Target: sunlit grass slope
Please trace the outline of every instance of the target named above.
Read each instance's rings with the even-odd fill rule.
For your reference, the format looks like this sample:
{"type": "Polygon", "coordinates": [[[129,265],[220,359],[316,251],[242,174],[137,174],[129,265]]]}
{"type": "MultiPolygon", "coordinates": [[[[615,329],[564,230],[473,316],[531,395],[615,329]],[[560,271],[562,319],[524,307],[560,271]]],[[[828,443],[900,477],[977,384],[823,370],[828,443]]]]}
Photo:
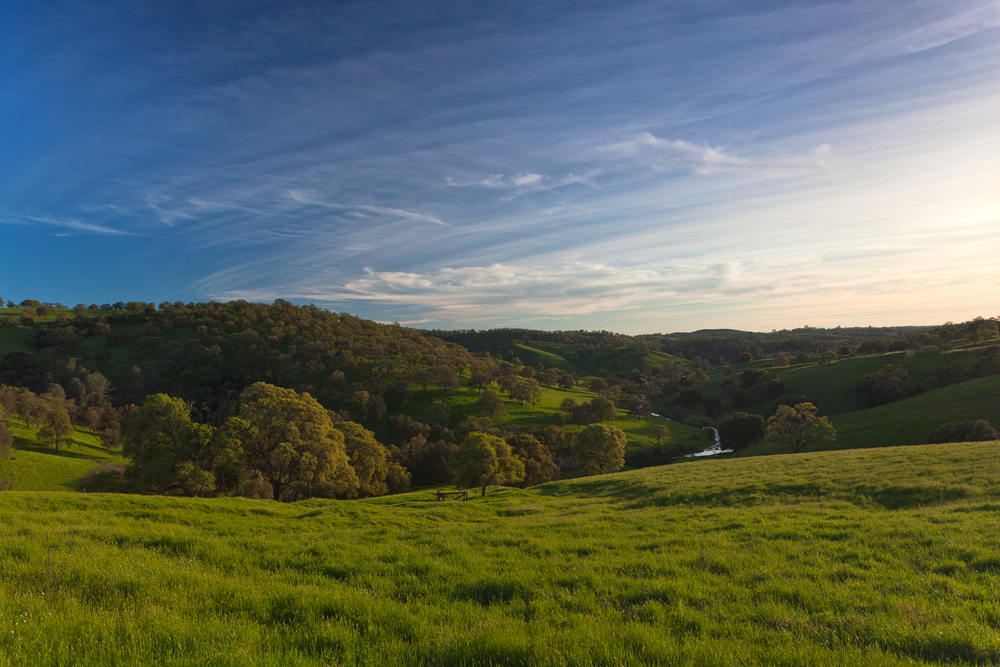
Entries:
{"type": "Polygon", "coordinates": [[[0,493],[0,665],[332,665],[828,665],[995,664],[1000,660],[1000,530],[1000,442],[803,454],[674,466],[554,483],[526,491],[495,489],[466,503],[433,501],[427,490],[367,501],[311,501],[293,506],[257,501],[46,493],[0,493]]]}
{"type": "MultiPolygon", "coordinates": [[[[889,404],[832,416],[831,422],[837,432],[836,441],[815,444],[812,449],[831,450],[876,447],[891,445],[915,445],[928,442],[930,435],[937,426],[956,421],[985,419],[996,425],[1000,425],[1000,375],[993,375],[940,388],[889,404]]],[[[782,453],[779,445],[761,441],[740,452],[739,457],[782,453]]]]}
{"type": "MultiPolygon", "coordinates": [[[[791,396],[804,395],[820,407],[824,414],[835,415],[867,408],[862,393],[851,390],[869,374],[874,373],[886,365],[896,365],[906,370],[911,380],[919,384],[929,384],[937,367],[957,365],[967,369],[978,359],[980,349],[948,352],[929,351],[912,354],[901,352],[865,356],[845,357],[827,366],[820,366],[815,360],[782,368],[773,368],[770,359],[734,366],[732,378],[739,381],[742,371],[752,367],[769,369],[777,374],[785,386],[784,393],[791,396]]],[[[720,385],[725,376],[721,370],[715,370],[710,374],[711,380],[698,388],[707,396],[721,397],[720,385]]],[[[753,403],[750,409],[761,409],[765,403],[753,403]]]]}
{"type": "Polygon", "coordinates": [[[558,368],[568,372],[576,372],[580,378],[597,376],[602,369],[608,376],[619,372],[628,375],[644,364],[654,367],[658,367],[668,363],[676,363],[683,367],[691,366],[690,361],[661,352],[642,352],[637,349],[620,349],[598,348],[582,350],[567,347],[534,343],[530,345],[522,344],[514,344],[503,346],[490,352],[509,360],[513,354],[524,364],[534,366],[541,362],[546,368],[558,368]]]}
{"type": "Polygon", "coordinates": [[[62,444],[57,455],[53,447],[41,445],[37,442],[37,429],[27,426],[16,416],[10,415],[6,421],[14,437],[14,449],[11,460],[0,460],[0,479],[12,479],[14,491],[69,491],[77,489],[79,480],[91,469],[103,461],[121,461],[120,454],[106,451],[95,436],[80,427],[75,430],[71,442],[62,444]]]}
{"type": "Polygon", "coordinates": [[[877,443],[913,444],[926,443],[933,430],[943,424],[955,421],[985,419],[1000,427],[1000,375],[993,375],[937,389],[886,405],[841,415],[835,416],[832,421],[838,433],[834,448],[847,448],[873,446],[877,443]]]}

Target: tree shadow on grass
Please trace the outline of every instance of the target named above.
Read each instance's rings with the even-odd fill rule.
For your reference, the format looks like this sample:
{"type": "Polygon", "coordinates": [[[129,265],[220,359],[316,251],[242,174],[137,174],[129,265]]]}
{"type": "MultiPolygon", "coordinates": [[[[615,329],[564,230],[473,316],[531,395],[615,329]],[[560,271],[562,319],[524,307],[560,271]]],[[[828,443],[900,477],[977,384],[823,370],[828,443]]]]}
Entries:
{"type": "Polygon", "coordinates": [[[935,483],[898,485],[858,484],[837,484],[835,480],[796,480],[740,483],[724,486],[715,485],[696,489],[672,489],[629,476],[605,475],[575,481],[571,484],[548,484],[536,488],[539,494],[555,497],[607,498],[622,502],[625,509],[678,506],[685,507],[743,507],[759,505],[790,504],[813,501],[845,501],[863,507],[880,507],[887,510],[902,510],[949,503],[975,496],[975,490],[964,485],[935,483]]]}
{"type": "MultiPolygon", "coordinates": [[[[76,443],[68,446],[78,449],[75,451],[69,449],[67,445],[61,445],[58,454],[54,447],[35,443],[19,438],[15,444],[15,452],[20,451],[64,457],[91,460],[103,460],[103,458],[80,450],[76,443]]],[[[100,449],[87,445],[82,446],[94,449],[100,449]]]]}

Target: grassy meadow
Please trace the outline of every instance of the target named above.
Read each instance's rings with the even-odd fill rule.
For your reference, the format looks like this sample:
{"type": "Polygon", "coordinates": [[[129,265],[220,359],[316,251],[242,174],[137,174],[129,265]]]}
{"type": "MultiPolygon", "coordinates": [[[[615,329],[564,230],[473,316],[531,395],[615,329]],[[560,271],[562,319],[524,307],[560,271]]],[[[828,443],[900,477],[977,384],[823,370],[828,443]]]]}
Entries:
{"type": "Polygon", "coordinates": [[[89,470],[106,461],[119,462],[124,461],[119,453],[106,450],[101,444],[99,438],[82,427],[77,427],[74,431],[71,442],[61,443],[58,456],[54,447],[38,444],[37,429],[27,426],[17,415],[8,415],[6,422],[14,437],[14,450],[10,460],[0,459],[0,479],[12,479],[14,491],[72,491],[80,489],[80,482],[89,470]]]}
{"type": "Polygon", "coordinates": [[[0,665],[828,665],[995,664],[1000,662],[1000,442],[873,449],[699,462],[552,483],[528,490],[496,489],[466,502],[435,502],[429,489],[364,501],[310,501],[292,505],[240,499],[211,500],[93,494],[9,492],[0,496],[0,665]]]}

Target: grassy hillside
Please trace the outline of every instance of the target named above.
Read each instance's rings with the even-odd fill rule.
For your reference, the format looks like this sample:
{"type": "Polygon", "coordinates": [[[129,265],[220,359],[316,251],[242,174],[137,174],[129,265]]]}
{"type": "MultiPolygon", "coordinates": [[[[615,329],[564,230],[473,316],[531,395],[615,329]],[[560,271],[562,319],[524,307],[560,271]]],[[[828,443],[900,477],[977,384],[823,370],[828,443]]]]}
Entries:
{"type": "MultiPolygon", "coordinates": [[[[785,386],[785,393],[789,395],[805,395],[821,408],[825,414],[835,415],[867,408],[861,393],[850,391],[869,374],[874,373],[887,364],[897,365],[907,370],[913,382],[926,384],[932,377],[937,366],[959,365],[967,369],[978,359],[979,349],[947,352],[932,351],[916,353],[899,352],[876,355],[845,357],[828,366],[820,366],[815,359],[803,364],[795,364],[782,368],[772,368],[771,360],[762,360],[734,366],[732,377],[738,381],[743,370],[750,368],[765,368],[776,373],[785,386]]],[[[710,381],[699,387],[706,396],[721,397],[720,385],[725,376],[721,370],[715,370],[710,373],[710,381]]],[[[762,409],[764,404],[750,404],[751,409],[762,409]]]]}
{"type": "Polygon", "coordinates": [[[58,456],[54,448],[38,444],[36,435],[38,429],[27,427],[17,416],[10,416],[6,421],[15,438],[12,460],[0,460],[0,479],[12,479],[14,491],[70,491],[78,489],[78,483],[89,470],[104,461],[122,461],[120,455],[104,449],[97,438],[80,427],[74,433],[73,442],[62,444],[58,456]]]}
{"type": "Polygon", "coordinates": [[[1000,425],[1000,375],[993,375],[938,389],[890,404],[837,416],[831,420],[838,433],[835,448],[868,447],[886,441],[904,445],[926,443],[932,431],[940,425],[955,421],[985,419],[995,425],[1000,425]]]}
{"type": "Polygon", "coordinates": [[[637,349],[622,349],[600,348],[582,350],[552,345],[531,344],[513,344],[503,346],[490,353],[508,360],[515,356],[524,364],[534,366],[541,362],[546,368],[559,368],[567,372],[574,372],[582,378],[621,372],[628,376],[643,364],[653,367],[657,367],[670,363],[676,363],[682,367],[688,367],[692,362],[661,352],[643,352],[637,349]]]}
{"type": "MultiPolygon", "coordinates": [[[[32,345],[35,338],[35,331],[27,327],[18,327],[13,329],[4,328],[0,329],[0,356],[13,352],[34,352],[35,350],[32,345]]],[[[4,317],[1,313],[0,317],[4,317]]]]}
{"type": "MultiPolygon", "coordinates": [[[[621,429],[627,436],[627,453],[658,448],[656,439],[647,432],[654,423],[667,424],[671,435],[661,440],[660,446],[671,449],[683,449],[693,451],[706,448],[712,444],[710,436],[707,432],[695,427],[654,418],[647,420],[628,415],[625,410],[619,410],[618,420],[605,422],[621,429]]],[[[500,428],[514,424],[524,431],[546,427],[552,423],[552,415],[559,410],[559,406],[564,398],[573,398],[579,403],[592,400],[598,395],[579,386],[568,390],[555,387],[543,389],[541,397],[534,407],[529,404],[520,405],[515,401],[505,398],[505,411],[494,418],[495,425],[500,428]]],[[[446,396],[439,390],[432,388],[425,392],[418,389],[408,406],[397,411],[410,416],[417,421],[427,421],[426,413],[434,401],[446,401],[450,407],[449,423],[453,426],[467,417],[476,415],[474,407],[480,392],[467,388],[463,384],[462,388],[451,392],[446,396]]],[[[385,442],[385,425],[372,423],[368,425],[385,442]]],[[[579,431],[583,426],[568,424],[564,428],[569,432],[579,431]]]]}
{"type": "Polygon", "coordinates": [[[292,506],[260,501],[13,492],[0,497],[0,665],[331,665],[833,665],[996,664],[1000,659],[1000,613],[997,609],[1000,534],[991,529],[1000,511],[1000,442],[767,457],[667,467],[554,483],[526,491],[495,489],[466,503],[433,501],[427,490],[366,501],[312,501],[292,506]]]}

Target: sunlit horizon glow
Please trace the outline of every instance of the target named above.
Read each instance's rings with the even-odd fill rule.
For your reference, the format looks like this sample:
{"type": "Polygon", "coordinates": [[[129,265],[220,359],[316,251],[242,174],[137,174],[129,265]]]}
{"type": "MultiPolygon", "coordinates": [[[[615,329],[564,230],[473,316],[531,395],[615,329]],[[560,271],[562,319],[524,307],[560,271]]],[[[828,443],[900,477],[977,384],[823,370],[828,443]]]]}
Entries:
{"type": "Polygon", "coordinates": [[[631,334],[723,328],[764,331],[801,327],[922,325],[1000,315],[1000,3],[993,0],[897,2],[615,3],[576,3],[555,9],[528,2],[494,7],[402,2],[389,11],[377,3],[218,3],[192,14],[171,4],[66,3],[46,10],[18,0],[0,10],[3,75],[0,79],[0,217],[7,251],[0,296],[65,302],[283,299],[422,328],[607,329],[631,334]]]}

